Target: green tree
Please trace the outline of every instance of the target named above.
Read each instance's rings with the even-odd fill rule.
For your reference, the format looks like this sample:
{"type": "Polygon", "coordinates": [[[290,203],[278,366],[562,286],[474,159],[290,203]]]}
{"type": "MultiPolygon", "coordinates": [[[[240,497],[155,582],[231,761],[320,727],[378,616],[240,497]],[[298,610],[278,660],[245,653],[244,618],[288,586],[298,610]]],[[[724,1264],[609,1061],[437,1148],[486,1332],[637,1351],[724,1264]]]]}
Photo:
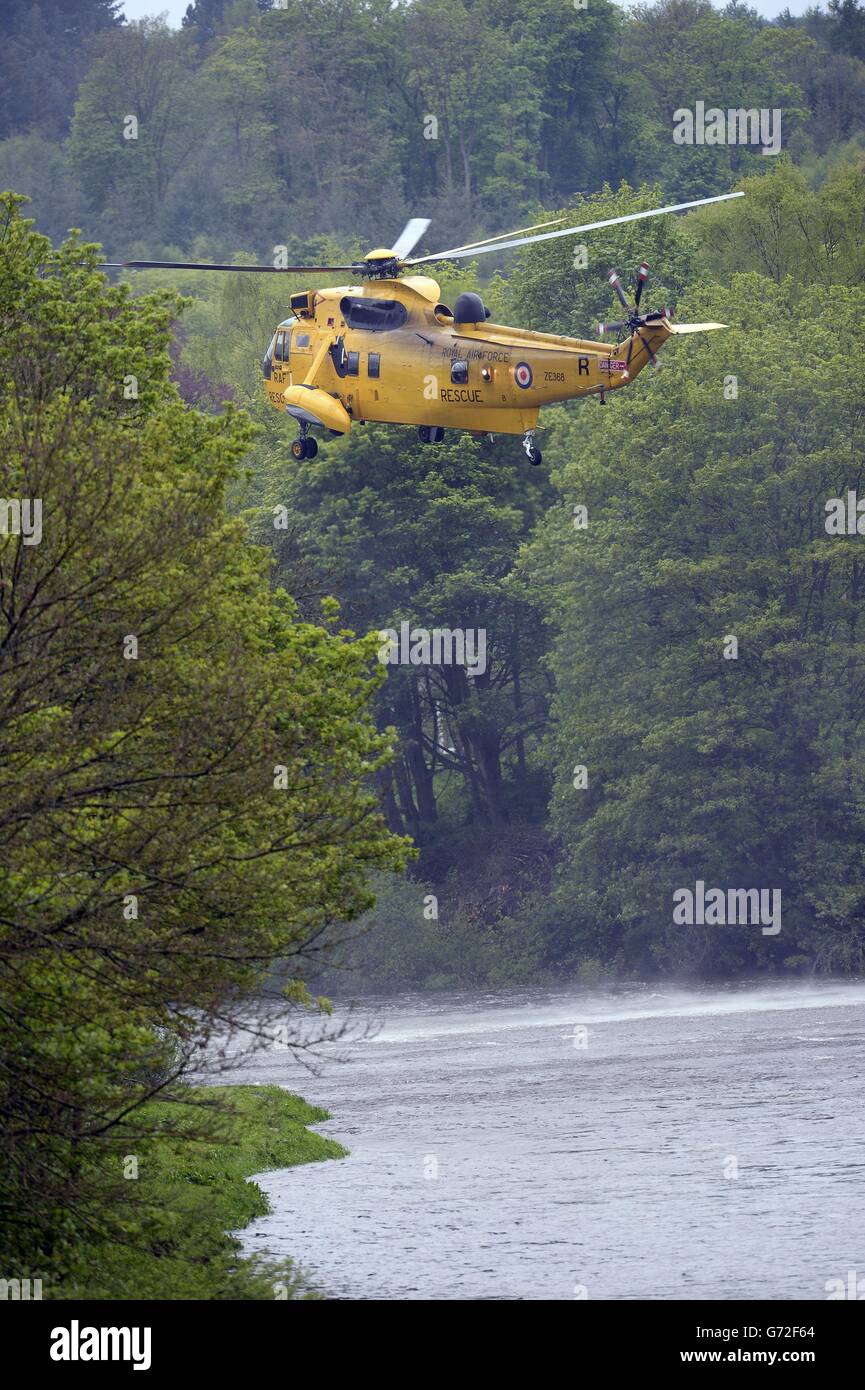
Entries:
{"type": "Polygon", "coordinates": [[[538,198],[543,182],[536,159],[542,115],[533,76],[521,53],[510,46],[507,34],[490,23],[486,11],[456,0],[423,0],[403,9],[408,66],[406,86],[415,96],[416,136],[425,135],[425,161],[434,171],[434,191],[447,207],[452,228],[461,234],[476,223],[478,194],[485,189],[495,204],[496,220],[538,198]]]}
{"type": "Polygon", "coordinates": [[[74,101],[76,87],[87,66],[89,40],[123,24],[121,0],[5,0],[0,12],[0,139],[13,134],[37,133],[56,140],[67,128],[74,101]]]}
{"type": "MultiPolygon", "coordinates": [[[[215,48],[198,73],[195,90],[203,118],[202,147],[196,162],[196,177],[188,182],[190,193],[201,195],[203,185],[215,163],[220,167],[220,180],[210,196],[210,213],[207,230],[219,225],[225,234],[241,237],[258,222],[265,229],[276,228],[282,190],[276,172],[274,141],[279,127],[277,106],[272,101],[267,45],[262,35],[250,28],[230,34],[215,48]]],[[[183,209],[190,221],[194,215],[191,206],[183,209]]]]}
{"type": "Polygon", "coordinates": [[[400,151],[406,139],[403,88],[404,44],[390,0],[323,0],[311,7],[302,0],[289,0],[288,6],[263,15],[261,25],[268,52],[273,122],[277,128],[274,149],[279,174],[293,211],[283,230],[308,235],[326,233],[365,238],[367,248],[395,236],[405,212],[401,183],[400,151]]]}
{"type": "Polygon", "coordinates": [[[111,246],[125,248],[140,238],[151,244],[168,231],[165,218],[169,192],[180,169],[192,158],[201,132],[201,115],[191,83],[194,71],[192,42],[188,35],[171,32],[161,21],[144,20],[100,39],[95,58],[80,88],[68,146],[70,162],[99,221],[100,229],[111,246]]]}
{"type": "Polygon", "coordinates": [[[32,215],[43,233],[56,240],[62,239],[72,226],[81,226],[86,214],[86,203],[77,180],[57,141],[32,133],[12,137],[0,143],[0,189],[15,188],[30,199],[32,215]]]}
{"type": "Polygon", "coordinates": [[[520,143],[516,151],[530,163],[534,181],[528,185],[525,168],[516,177],[508,165],[507,173],[512,177],[510,200],[513,205],[524,188],[535,197],[564,201],[579,191],[622,176],[627,171],[618,167],[616,89],[621,85],[615,67],[617,48],[624,21],[618,9],[607,0],[596,0],[582,9],[572,5],[561,6],[557,0],[529,0],[516,6],[507,0],[487,0],[481,12],[487,22],[507,37],[511,55],[509,60],[518,81],[517,92],[508,92],[508,106],[483,116],[493,135],[498,123],[507,128],[511,108],[517,117],[520,143]]]}
{"type": "Polygon", "coordinates": [[[865,826],[858,738],[863,712],[861,536],[826,534],[827,502],[863,488],[862,375],[854,345],[861,339],[862,288],[812,287],[800,292],[753,273],[734,276],[730,290],[707,289],[691,298],[689,318],[726,320],[733,329],[668,348],[661,375],[643,380],[607,409],[560,418],[556,442],[566,460],[557,476],[565,506],[551,512],[532,549],[528,573],[542,589],[558,632],[550,662],[557,682],[548,752],[554,788],[550,812],[562,853],[550,951],[557,960],[600,959],[626,970],[710,973],[804,959],[822,968],[861,970],[865,955],[863,865],[865,826]],[[759,929],[673,926],[673,892],[700,879],[708,886],[781,889],[784,919],[778,937],[763,936],[759,929]],[[588,528],[575,531],[570,516],[576,503],[588,508],[588,528]],[[587,768],[588,786],[574,786],[577,765],[587,768]]]}
{"type": "Polygon", "coordinates": [[[262,540],[269,532],[284,583],[316,604],[323,593],[336,595],[352,628],[377,633],[408,621],[412,627],[485,631],[486,666],[470,679],[464,667],[444,664],[390,665],[376,701],[380,725],[395,727],[400,736],[396,761],[381,777],[391,824],[426,844],[444,803],[447,823],[501,824],[539,808],[531,756],[543,718],[547,686],[537,662],[543,643],[542,621],[530,594],[510,577],[517,551],[546,492],[543,481],[529,477],[516,440],[489,446],[458,437],[434,449],[418,445],[413,430],[367,425],[344,440],[324,446],[315,462],[286,467],[283,419],[274,424],[270,448],[258,452],[253,498],[260,508],[262,540]],[[274,509],[285,509],[279,530],[274,528],[274,509]]]}
{"type": "MultiPolygon", "coordinates": [[[[675,304],[693,278],[699,259],[698,246],[685,219],[669,216],[551,240],[527,247],[518,253],[518,271],[509,279],[508,311],[521,326],[595,340],[599,320],[620,318],[621,307],[605,279],[611,266],[617,269],[624,283],[632,285],[639,266],[644,259],[650,263],[651,277],[646,287],[647,303],[653,308],[675,304]]],[[[659,187],[644,187],[636,191],[624,184],[614,192],[609,187],[564,209],[560,216],[568,218],[564,225],[581,225],[660,206],[663,194],[659,187]]]]}
{"type": "Polygon", "coordinates": [[[662,0],[656,5],[638,5],[626,32],[625,54],[631,75],[632,99],[643,115],[643,147],[639,152],[639,170],[643,178],[661,178],[669,196],[684,199],[726,191],[736,178],[767,164],[758,147],[738,144],[682,145],[673,144],[674,113],[681,108],[693,110],[698,100],[708,108],[780,109],[782,148],[788,148],[808,114],[798,75],[815,46],[804,34],[763,24],[749,15],[721,15],[705,0],[662,0]]]}
{"type": "Polygon", "coordinates": [[[124,1237],[123,1155],[150,1141],[144,1102],[156,1092],[169,1103],[197,1045],[237,1022],[277,959],[288,982],[286,1046],[300,1045],[291,1015],[305,1006],[304,963],[328,922],[349,920],[371,906],[367,870],[400,867],[406,849],[385,831],[373,784],[388,754],[388,740],[375,732],[367,708],[379,679],[372,642],[357,641],[334,625],[300,621],[289,595],[270,590],[265,553],[248,544],[244,524],[225,515],[224,494],[250,443],[251,426],[232,411],[209,418],[185,407],[169,380],[168,325],[178,306],[166,293],[136,299],[97,272],[98,250],[70,240],[56,252],[22,220],[16,198],[2,196],[0,284],[0,451],[4,516],[0,553],[0,970],[5,1043],[0,1064],[0,1098],[5,1116],[0,1184],[7,1268],[60,1267],[80,1234],[124,1237]],[[40,532],[19,522],[34,515],[39,502],[40,532]]]}
{"type": "Polygon", "coordinates": [[[828,12],[831,17],[831,21],[828,31],[830,44],[833,49],[850,55],[865,62],[865,8],[856,0],[828,0],[828,12]]]}
{"type": "Polygon", "coordinates": [[[716,278],[727,280],[737,271],[750,268],[778,283],[789,279],[792,293],[812,283],[861,285],[865,276],[865,163],[844,163],[832,171],[819,191],[810,190],[801,172],[785,159],[769,174],[744,180],[745,198],[725,206],[701,209],[689,221],[716,278]]]}

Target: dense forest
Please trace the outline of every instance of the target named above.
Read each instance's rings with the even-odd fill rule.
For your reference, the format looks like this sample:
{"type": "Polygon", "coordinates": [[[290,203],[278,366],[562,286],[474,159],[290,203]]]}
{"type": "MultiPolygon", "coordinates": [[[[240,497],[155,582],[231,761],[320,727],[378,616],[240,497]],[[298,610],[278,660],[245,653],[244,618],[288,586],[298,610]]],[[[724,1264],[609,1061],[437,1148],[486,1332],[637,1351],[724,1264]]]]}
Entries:
{"type": "Polygon", "coordinates": [[[581,8],[550,0],[316,0],[195,0],[178,31],[155,19],[126,24],[115,0],[20,0],[0,16],[0,184],[27,196],[37,229],[58,242],[74,224],[113,257],[273,258],[274,254],[346,258],[388,241],[411,214],[431,217],[430,246],[456,244],[554,213],[578,211],[580,221],[744,187],[742,203],[593,234],[580,265],[565,240],[437,272],[445,299],[479,283],[496,320],[583,336],[611,308],[605,270],[652,263],[651,296],[686,318],[719,318],[729,331],[669,349],[662,371],[598,410],[593,402],[546,412],[545,470],[528,470],[514,441],[449,436],[437,451],[419,448],[414,430],[371,426],[323,446],[315,462],[291,462],[285,422],[263,402],[258,359],[297,282],[266,277],[139,274],[134,292],[169,286],[186,297],[171,309],[172,375],[185,403],[222,428],[246,411],[241,471],[226,483],[229,511],[271,558],[270,583],[313,626],[332,597],[346,632],[362,635],[408,622],[487,633],[487,669],[470,679],[461,667],[392,667],[371,696],[379,730],[396,730],[395,755],[374,774],[385,822],[418,849],[408,873],[382,877],[345,988],[628,975],[862,968],[865,814],[856,745],[862,698],[859,538],[826,534],[825,503],[861,487],[862,301],[865,290],[865,7],[848,0],[769,22],[737,0],[718,11],[704,0],[664,0],[625,11],[605,0],[581,8]],[[699,880],[782,889],[785,925],[779,935],[674,926],[669,905],[675,888],[699,880]],[[696,103],[779,112],[782,149],[773,157],[748,144],[676,144],[674,113],[696,103]],[[738,638],[738,659],[724,656],[727,635],[738,638]]]}
{"type": "Polygon", "coordinates": [[[741,145],[679,145],[671,140],[672,113],[701,99],[706,106],[781,110],[784,151],[816,179],[825,163],[861,148],[865,115],[865,10],[857,0],[830,0],[829,8],[769,23],[739,2],[719,12],[705,0],[669,0],[624,12],[609,0],[575,6],[556,0],[416,0],[394,4],[389,0],[195,0],[176,32],[154,20],[122,24],[116,0],[7,0],[0,16],[0,183],[29,195],[41,230],[57,239],[73,224],[102,241],[110,254],[189,250],[217,255],[242,249],[269,257],[275,244],[309,255],[330,238],[365,248],[395,234],[408,215],[428,215],[448,246],[512,226],[539,202],[551,209],[608,184],[657,182],[670,202],[725,190],[740,177],[766,170],[760,151],[741,145]]]}
{"type": "Polygon", "coordinates": [[[337,1151],[303,1127],[316,1113],[278,1091],[237,1097],[233,1121],[187,1082],[204,1044],[229,1036],[262,989],[279,998],[283,1047],[297,1054],[329,1034],[327,995],[402,988],[861,971],[865,962],[865,775],[857,739],[864,715],[865,9],[853,0],[768,23],[741,3],[565,4],[560,0],[194,0],[177,32],[156,19],[126,24],[115,0],[6,0],[0,22],[0,466],[0,966],[5,1043],[0,1061],[5,1269],[52,1278],[55,1296],[270,1297],[277,1272],[239,1258],[223,1232],[258,1210],[246,1173],[337,1151]],[[592,399],[544,412],[544,467],[529,468],[516,439],[449,434],[431,449],[410,428],[370,425],[322,442],[315,460],[292,461],[290,426],[263,398],[260,359],[298,278],[155,271],[105,277],[102,259],[350,257],[393,239],[408,216],[430,217],[429,251],[559,214],[581,223],[737,188],[743,200],[593,233],[579,256],[568,238],[433,269],[445,300],[479,285],[496,321],[584,337],[612,308],[605,272],[651,262],[650,303],[727,330],[671,343],[662,362],[600,408],[592,399]],[[677,923],[673,895],[698,883],[781,893],[779,931],[677,923]],[[381,665],[380,632],[406,624],[485,632],[484,667],[381,665]],[[706,107],[768,109],[780,122],[777,154],[749,144],[676,143],[676,111],[706,107]],[[9,522],[21,497],[39,505],[37,536],[9,522]]]}

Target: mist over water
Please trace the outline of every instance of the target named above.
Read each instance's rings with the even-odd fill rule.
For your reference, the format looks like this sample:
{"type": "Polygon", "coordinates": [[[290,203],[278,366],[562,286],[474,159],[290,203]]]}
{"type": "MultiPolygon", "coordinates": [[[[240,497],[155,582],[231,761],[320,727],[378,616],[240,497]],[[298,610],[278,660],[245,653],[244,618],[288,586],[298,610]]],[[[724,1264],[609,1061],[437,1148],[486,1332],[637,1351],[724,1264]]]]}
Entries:
{"type": "Polygon", "coordinates": [[[259,1176],[274,1210],[241,1233],[245,1251],[293,1256],[320,1287],[337,1297],[461,1299],[826,1299],[826,1281],[865,1271],[863,1059],[865,984],[830,983],[690,992],[669,988],[405,997],[365,1008],[378,1030],[330,1045],[318,1075],[310,1076],[277,1049],[240,1059],[227,1080],[282,1085],[331,1110],[333,1118],[318,1128],[352,1150],[349,1158],[259,1176]]]}

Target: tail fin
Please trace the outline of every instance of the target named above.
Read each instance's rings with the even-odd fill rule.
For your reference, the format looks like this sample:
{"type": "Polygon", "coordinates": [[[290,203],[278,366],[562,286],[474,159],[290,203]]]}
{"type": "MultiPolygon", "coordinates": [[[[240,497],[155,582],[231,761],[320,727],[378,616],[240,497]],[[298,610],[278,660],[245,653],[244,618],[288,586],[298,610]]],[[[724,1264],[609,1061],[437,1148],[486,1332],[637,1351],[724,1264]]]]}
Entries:
{"type": "Polygon", "coordinates": [[[653,365],[658,366],[656,354],[671,335],[686,334],[725,328],[727,325],[712,322],[706,323],[673,325],[668,317],[659,315],[653,322],[644,322],[638,333],[618,344],[615,350],[617,360],[627,364],[627,371],[623,375],[625,380],[631,380],[651,361],[653,365]]]}

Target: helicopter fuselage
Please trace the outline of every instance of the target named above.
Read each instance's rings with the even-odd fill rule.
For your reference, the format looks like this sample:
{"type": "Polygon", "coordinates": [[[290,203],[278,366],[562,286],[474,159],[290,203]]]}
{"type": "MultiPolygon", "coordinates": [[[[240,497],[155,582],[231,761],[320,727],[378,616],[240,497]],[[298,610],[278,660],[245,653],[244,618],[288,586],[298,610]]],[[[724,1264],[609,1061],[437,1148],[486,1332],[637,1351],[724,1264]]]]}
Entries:
{"type": "MultiPolygon", "coordinates": [[[[318,289],[291,296],[292,316],[278,327],[265,359],[265,387],[272,404],[308,425],[321,425],[343,434],[355,424],[370,421],[516,435],[535,429],[542,406],[586,395],[603,395],[629,383],[650,359],[642,340],[634,340],[628,372],[624,368],[629,339],[617,345],[504,326],[485,320],[459,322],[441,301],[438,283],[424,275],[370,281],[361,286],[318,289]]],[[[654,353],[673,331],[665,318],[642,332],[654,353]]]]}

